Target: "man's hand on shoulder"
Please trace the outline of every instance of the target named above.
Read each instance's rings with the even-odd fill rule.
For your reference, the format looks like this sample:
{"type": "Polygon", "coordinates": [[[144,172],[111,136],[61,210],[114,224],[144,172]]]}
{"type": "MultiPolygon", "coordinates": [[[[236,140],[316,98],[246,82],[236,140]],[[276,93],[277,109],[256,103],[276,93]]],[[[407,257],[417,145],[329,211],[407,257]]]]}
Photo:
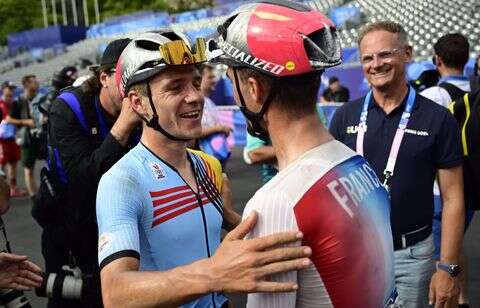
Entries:
{"type": "Polygon", "coordinates": [[[213,285],[212,289],[217,292],[236,293],[265,292],[289,292],[294,291],[299,287],[293,282],[280,283],[268,281],[267,277],[274,274],[302,269],[307,267],[312,263],[308,258],[311,254],[311,248],[303,246],[277,248],[290,243],[300,241],[303,236],[301,232],[295,231],[274,234],[259,238],[246,240],[243,239],[256,223],[258,214],[253,211],[248,218],[243,221],[232,231],[226,236],[213,257],[209,259],[211,279],[213,285]]]}

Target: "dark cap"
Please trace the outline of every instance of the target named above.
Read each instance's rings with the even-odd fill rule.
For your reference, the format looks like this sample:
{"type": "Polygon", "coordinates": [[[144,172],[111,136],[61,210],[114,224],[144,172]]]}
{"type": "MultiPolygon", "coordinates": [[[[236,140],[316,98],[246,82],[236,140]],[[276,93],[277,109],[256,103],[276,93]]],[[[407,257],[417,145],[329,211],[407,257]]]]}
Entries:
{"type": "Polygon", "coordinates": [[[2,90],[8,87],[8,88],[13,89],[17,88],[16,87],[13,82],[9,81],[6,81],[2,83],[1,88],[2,90]]]}
{"type": "Polygon", "coordinates": [[[65,79],[72,78],[77,72],[77,70],[75,66],[66,66],[59,72],[59,76],[63,77],[65,79]]]}
{"type": "Polygon", "coordinates": [[[73,84],[73,83],[77,77],[77,70],[75,66],[67,66],[63,68],[62,69],[62,70],[57,73],[54,74],[52,78],[52,86],[56,89],[62,89],[73,84]]]}
{"type": "Polygon", "coordinates": [[[329,85],[333,84],[335,82],[339,81],[338,77],[334,76],[333,76],[331,77],[330,77],[329,81],[329,85]]]}
{"type": "Polygon", "coordinates": [[[122,38],[124,39],[118,39],[113,41],[109,43],[104,52],[101,59],[100,68],[102,70],[107,70],[115,67],[116,64],[121,54],[127,45],[130,43],[131,39],[127,38],[122,38]]]}

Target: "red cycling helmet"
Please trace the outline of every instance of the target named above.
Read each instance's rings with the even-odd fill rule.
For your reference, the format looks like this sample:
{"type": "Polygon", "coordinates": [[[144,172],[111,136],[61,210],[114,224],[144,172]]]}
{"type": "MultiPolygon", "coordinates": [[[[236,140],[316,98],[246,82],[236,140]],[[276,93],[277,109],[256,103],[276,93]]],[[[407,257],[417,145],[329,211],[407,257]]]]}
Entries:
{"type": "Polygon", "coordinates": [[[217,60],[231,66],[240,66],[252,68],[274,77],[281,77],[298,75],[318,71],[341,64],[341,49],[334,24],[322,14],[303,4],[295,2],[282,0],[267,0],[243,5],[231,14],[223,24],[219,26],[218,31],[221,37],[218,43],[224,54],[217,60]]]}
{"type": "MultiPolygon", "coordinates": [[[[272,90],[265,100],[260,111],[256,113],[248,109],[240,89],[236,67],[247,67],[273,77],[289,77],[316,72],[320,73],[327,68],[341,64],[341,50],[335,27],[327,17],[307,6],[299,3],[285,0],[266,0],[243,5],[233,12],[218,29],[220,36],[216,47],[214,42],[207,47],[212,52],[219,52],[214,48],[220,48],[222,52],[217,61],[222,62],[233,68],[233,79],[239,98],[241,111],[247,119],[247,129],[250,134],[264,140],[269,140],[268,132],[262,127],[261,122],[274,97],[272,90]]],[[[271,82],[276,83],[277,78],[273,78],[271,82]]]]}

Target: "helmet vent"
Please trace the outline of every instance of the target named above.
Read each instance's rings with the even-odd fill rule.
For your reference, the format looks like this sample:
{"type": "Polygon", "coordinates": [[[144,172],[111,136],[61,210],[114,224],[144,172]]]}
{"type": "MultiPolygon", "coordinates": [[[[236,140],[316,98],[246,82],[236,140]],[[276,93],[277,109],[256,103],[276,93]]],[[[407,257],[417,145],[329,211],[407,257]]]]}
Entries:
{"type": "Polygon", "coordinates": [[[153,42],[149,40],[137,40],[136,43],[137,47],[147,50],[153,51],[157,51],[159,48],[159,44],[155,42],[153,42]]]}
{"type": "Polygon", "coordinates": [[[333,29],[325,25],[325,27],[319,30],[314,32],[307,36],[304,36],[304,46],[308,57],[312,63],[322,63],[323,65],[337,63],[340,59],[340,47],[338,43],[337,34],[334,28],[333,29]]]}

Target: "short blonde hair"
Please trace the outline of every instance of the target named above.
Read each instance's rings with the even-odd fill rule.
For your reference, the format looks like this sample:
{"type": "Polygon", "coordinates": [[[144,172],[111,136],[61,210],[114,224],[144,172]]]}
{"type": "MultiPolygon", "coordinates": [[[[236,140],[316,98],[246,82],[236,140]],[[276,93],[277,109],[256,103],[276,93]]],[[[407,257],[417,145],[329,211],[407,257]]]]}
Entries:
{"type": "Polygon", "coordinates": [[[359,47],[364,37],[370,32],[379,31],[383,30],[392,33],[397,34],[398,40],[402,45],[408,45],[408,39],[407,34],[404,28],[398,23],[390,21],[380,21],[378,22],[372,23],[368,25],[361,29],[357,42],[359,47]]]}

